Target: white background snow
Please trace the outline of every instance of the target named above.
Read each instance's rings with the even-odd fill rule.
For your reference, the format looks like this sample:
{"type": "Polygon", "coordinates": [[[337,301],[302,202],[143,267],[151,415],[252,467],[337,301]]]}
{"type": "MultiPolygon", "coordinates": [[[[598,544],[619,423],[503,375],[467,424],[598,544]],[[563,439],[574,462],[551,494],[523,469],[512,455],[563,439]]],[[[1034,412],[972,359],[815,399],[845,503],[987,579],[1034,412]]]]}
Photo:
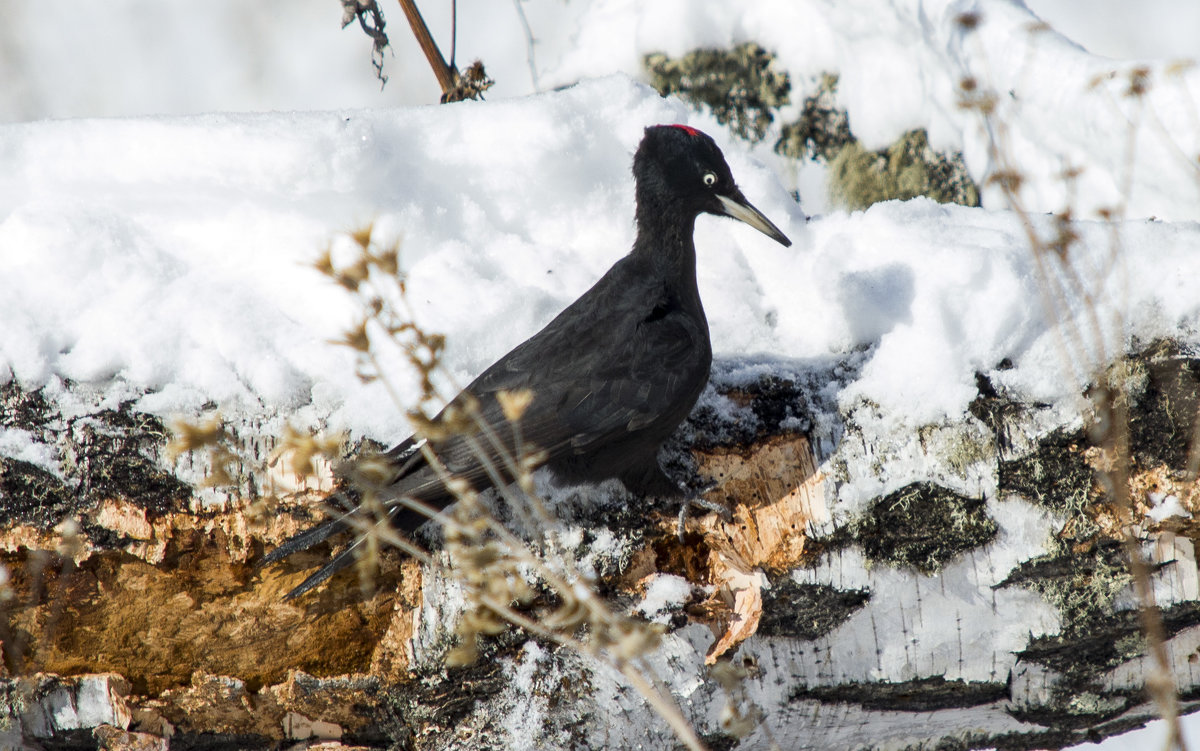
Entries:
{"type": "MultiPolygon", "coordinates": [[[[124,384],[144,408],[170,417],[215,401],[394,442],[408,430],[380,387],[360,384],[349,353],[330,344],[358,315],[347,297],[307,265],[339,233],[373,221],[383,236],[402,237],[401,256],[420,323],[448,335],[451,374],[462,383],[551,318],[629,248],[633,235],[630,157],[646,124],[688,121],[718,139],[746,196],[796,242],[789,250],[728,219],[703,218],[697,226],[700,283],[718,357],[812,361],[866,351],[858,378],[834,396],[841,406],[868,399],[899,426],[913,428],[961,414],[975,394],[974,373],[982,370],[1022,395],[1051,401],[1068,398],[1078,384],[1062,375],[1021,224],[988,189],[981,210],[919,201],[878,205],[854,214],[829,209],[821,189],[821,168],[795,169],[763,144],[751,150],[710,118],[638,84],[641,54],[755,40],[777,53],[794,86],[789,118],[822,70],[840,71],[839,99],[867,146],[880,147],[912,127],[928,126],[934,147],[962,150],[976,178],[990,166],[978,118],[956,106],[958,81],[970,74],[1001,92],[1011,152],[1028,177],[1025,199],[1035,215],[1063,208],[1069,197],[1059,176],[1065,167],[1083,167],[1073,198],[1085,240],[1075,260],[1083,269],[1104,269],[1110,245],[1095,211],[1121,201],[1127,164],[1134,164],[1118,262],[1096,283],[1105,305],[1125,316],[1116,343],[1182,330],[1199,339],[1200,217],[1200,71],[1171,65],[1173,57],[1200,57],[1200,6],[1190,2],[1090,3],[1044,0],[1030,5],[1065,35],[1029,32],[1033,12],[1014,2],[760,0],[520,2],[537,42],[530,57],[516,3],[459,1],[458,60],[483,59],[497,83],[485,102],[436,107],[437,88],[397,9],[388,8],[393,49],[384,60],[390,82],[382,92],[370,69],[368,40],[354,27],[339,32],[340,6],[332,0],[87,1],[54,7],[0,0],[0,202],[0,378],[53,389],[63,380],[124,384]],[[1145,58],[1153,84],[1142,108],[1122,93],[1134,57],[1145,58]],[[967,35],[952,19],[970,9],[984,16],[979,32],[967,35]],[[1128,120],[1139,122],[1133,162],[1127,160],[1128,120]]],[[[18,431],[0,429],[0,451],[54,468],[18,431]]],[[[448,3],[424,3],[431,27],[448,54],[448,3]]],[[[863,497],[895,488],[861,488],[863,497]]],[[[404,398],[416,387],[401,377],[404,398]]]]}

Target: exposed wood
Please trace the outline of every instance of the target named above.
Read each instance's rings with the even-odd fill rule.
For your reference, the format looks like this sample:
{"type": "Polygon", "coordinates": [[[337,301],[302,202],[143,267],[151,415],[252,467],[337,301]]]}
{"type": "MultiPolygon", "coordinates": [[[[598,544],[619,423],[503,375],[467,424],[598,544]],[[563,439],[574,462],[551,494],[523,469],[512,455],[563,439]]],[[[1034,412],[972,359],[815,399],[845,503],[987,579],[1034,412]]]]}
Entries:
{"type": "MultiPolygon", "coordinates": [[[[884,432],[869,404],[847,408],[839,439],[803,430],[799,387],[776,381],[724,392],[732,407],[694,413],[687,430],[698,473],[718,482],[706,498],[732,509],[732,522],[710,513],[691,517],[680,544],[671,505],[579,508],[563,539],[595,567],[597,586],[618,609],[632,605],[664,574],[688,580],[693,595],[656,616],[669,627],[650,663],[713,746],[734,744],[714,722],[728,698],[707,667],[727,660],[744,676],[733,688],[766,717],[736,748],[856,748],[865,744],[1057,747],[1121,731],[1153,716],[1140,691],[1157,673],[1144,651],[1118,544],[1120,520],[1104,501],[1091,468],[1104,462],[1079,434],[1031,406],[981,402],[963,423],[923,427],[918,441],[884,432]],[[861,477],[878,477],[879,496],[853,499],[840,488],[861,477]],[[896,466],[923,467],[919,477],[892,478],[896,466]],[[837,452],[817,457],[818,441],[837,452]]],[[[154,423],[124,414],[101,431],[55,433],[64,451],[117,434],[126,466],[141,467],[123,486],[85,478],[65,483],[5,459],[3,487],[51,498],[71,512],[61,519],[23,503],[9,503],[0,536],[9,599],[0,601],[8,720],[0,746],[27,738],[65,748],[150,747],[168,737],[224,749],[319,740],[329,749],[407,744],[418,749],[508,748],[514,740],[506,717],[528,717],[543,745],[664,746],[672,736],[615,671],[512,630],[485,640],[479,664],[447,671],[442,663],[461,607],[451,582],[391,550],[383,555],[374,593],[363,594],[352,571],[305,599],[278,599],[328,553],[321,549],[284,566],[255,569],[261,552],[311,522],[319,489],[297,484],[282,464],[233,467],[248,487],[286,488],[287,502],[231,492],[221,504],[198,484],[209,471],[202,462],[165,463],[154,423]],[[182,495],[161,473],[173,472],[192,489],[182,495]],[[145,488],[167,488],[175,500],[159,500],[145,488]]],[[[1175,466],[1177,447],[1153,438],[1173,431],[1146,424],[1162,411],[1147,391],[1131,483],[1160,606],[1171,678],[1185,697],[1200,693],[1200,576],[1195,557],[1200,495],[1175,466]],[[1166,497],[1191,514],[1150,518],[1166,497]]],[[[237,432],[258,456],[270,456],[270,440],[254,436],[249,417],[237,432]]]]}

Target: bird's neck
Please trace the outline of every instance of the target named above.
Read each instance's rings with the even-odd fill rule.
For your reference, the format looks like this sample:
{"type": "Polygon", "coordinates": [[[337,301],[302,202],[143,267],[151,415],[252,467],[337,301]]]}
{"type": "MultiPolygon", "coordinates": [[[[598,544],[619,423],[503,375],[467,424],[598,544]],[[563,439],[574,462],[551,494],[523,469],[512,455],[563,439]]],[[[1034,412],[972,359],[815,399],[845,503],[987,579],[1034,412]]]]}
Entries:
{"type": "Polygon", "coordinates": [[[637,231],[632,254],[650,265],[671,283],[675,283],[694,288],[696,284],[696,252],[694,242],[695,213],[680,212],[677,208],[639,196],[636,220],[637,231]]]}

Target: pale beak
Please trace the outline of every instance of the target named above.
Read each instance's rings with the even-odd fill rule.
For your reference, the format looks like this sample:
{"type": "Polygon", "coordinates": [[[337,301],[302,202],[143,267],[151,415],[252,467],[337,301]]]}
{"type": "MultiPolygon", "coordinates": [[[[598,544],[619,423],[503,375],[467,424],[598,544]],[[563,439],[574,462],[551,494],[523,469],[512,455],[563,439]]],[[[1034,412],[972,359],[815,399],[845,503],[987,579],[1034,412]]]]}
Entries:
{"type": "Polygon", "coordinates": [[[717,193],[716,197],[720,200],[724,215],[737,219],[753,227],[786,247],[790,247],[792,243],[779,229],[758,210],[743,199],[741,201],[717,193]]]}

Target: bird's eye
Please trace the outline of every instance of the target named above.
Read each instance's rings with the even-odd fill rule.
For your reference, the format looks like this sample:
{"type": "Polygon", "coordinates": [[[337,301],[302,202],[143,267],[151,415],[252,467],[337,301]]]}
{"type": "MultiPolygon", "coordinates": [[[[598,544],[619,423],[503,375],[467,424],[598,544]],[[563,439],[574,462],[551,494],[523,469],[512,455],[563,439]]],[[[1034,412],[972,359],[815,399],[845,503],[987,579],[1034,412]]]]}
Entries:
{"type": "Polygon", "coordinates": [[[706,172],[703,177],[703,181],[706,186],[711,187],[717,183],[718,179],[714,172],[706,172]]]}

